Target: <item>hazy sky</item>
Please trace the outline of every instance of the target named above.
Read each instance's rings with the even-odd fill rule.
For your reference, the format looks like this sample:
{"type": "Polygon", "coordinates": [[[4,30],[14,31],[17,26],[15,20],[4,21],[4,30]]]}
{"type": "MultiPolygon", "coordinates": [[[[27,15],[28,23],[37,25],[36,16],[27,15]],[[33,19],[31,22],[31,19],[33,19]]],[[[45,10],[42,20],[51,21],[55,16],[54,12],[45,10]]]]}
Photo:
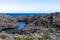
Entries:
{"type": "Polygon", "coordinates": [[[0,0],[0,13],[47,13],[54,12],[58,11],[59,13],[60,9],[60,0],[0,0]]]}

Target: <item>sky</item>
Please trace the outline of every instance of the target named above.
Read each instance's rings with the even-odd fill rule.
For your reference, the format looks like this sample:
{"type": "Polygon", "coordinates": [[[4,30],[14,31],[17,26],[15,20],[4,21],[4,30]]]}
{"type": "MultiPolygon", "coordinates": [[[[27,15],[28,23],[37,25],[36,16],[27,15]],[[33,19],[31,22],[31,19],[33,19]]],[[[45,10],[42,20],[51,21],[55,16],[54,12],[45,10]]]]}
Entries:
{"type": "Polygon", "coordinates": [[[0,13],[45,13],[56,12],[60,12],[60,0],[0,0],[0,13]]]}

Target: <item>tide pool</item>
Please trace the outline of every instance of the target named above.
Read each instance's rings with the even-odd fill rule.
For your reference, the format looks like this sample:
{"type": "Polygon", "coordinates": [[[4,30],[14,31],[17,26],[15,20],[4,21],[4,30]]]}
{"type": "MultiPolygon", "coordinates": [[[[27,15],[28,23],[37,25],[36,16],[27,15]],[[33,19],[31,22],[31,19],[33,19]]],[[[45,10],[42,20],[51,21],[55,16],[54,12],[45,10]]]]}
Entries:
{"type": "Polygon", "coordinates": [[[18,30],[21,29],[23,29],[25,27],[26,23],[27,22],[19,22],[19,25],[18,30]]]}

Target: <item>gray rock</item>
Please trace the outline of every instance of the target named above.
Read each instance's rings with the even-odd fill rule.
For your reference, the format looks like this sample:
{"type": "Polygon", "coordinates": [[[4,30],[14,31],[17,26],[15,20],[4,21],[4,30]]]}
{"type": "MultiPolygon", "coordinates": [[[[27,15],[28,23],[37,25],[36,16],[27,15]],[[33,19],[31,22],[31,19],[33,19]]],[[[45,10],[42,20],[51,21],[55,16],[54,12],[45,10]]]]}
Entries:
{"type": "Polygon", "coordinates": [[[9,28],[17,28],[18,26],[18,25],[17,21],[13,18],[6,15],[0,15],[0,30],[1,30],[9,28]]]}

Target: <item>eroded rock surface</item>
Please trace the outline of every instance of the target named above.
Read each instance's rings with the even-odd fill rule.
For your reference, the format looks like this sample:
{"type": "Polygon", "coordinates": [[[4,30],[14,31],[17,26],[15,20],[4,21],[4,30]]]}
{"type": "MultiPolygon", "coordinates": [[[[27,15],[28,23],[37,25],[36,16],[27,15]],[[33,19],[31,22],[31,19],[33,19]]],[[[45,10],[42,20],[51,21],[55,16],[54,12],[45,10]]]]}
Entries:
{"type": "Polygon", "coordinates": [[[0,14],[0,30],[6,29],[9,28],[17,28],[18,27],[18,23],[17,23],[16,19],[13,18],[9,16],[2,14],[0,14]]]}
{"type": "Polygon", "coordinates": [[[30,33],[33,33],[34,34],[34,33],[37,33],[40,34],[41,32],[43,34],[46,35],[46,33],[50,33],[54,35],[52,36],[53,40],[60,40],[60,31],[59,30],[60,30],[60,12],[52,13],[45,16],[29,16],[29,17],[23,17],[23,18],[20,18],[19,16],[17,20],[19,20],[19,21],[26,21],[27,22],[26,26],[22,30],[15,31],[15,33],[18,33],[18,34],[30,34],[30,33]],[[54,32],[51,32],[51,30],[53,31],[53,30],[56,30],[54,32]],[[52,30],[52,28],[57,28],[52,30]],[[45,28],[47,28],[45,29],[45,28]],[[51,28],[51,29],[50,29],[51,28]],[[59,30],[58,29],[59,29],[59,30]],[[59,32],[58,31],[59,31],[59,32]]]}
{"type": "MultiPolygon", "coordinates": [[[[40,16],[42,15],[38,16],[40,15],[35,16],[31,16],[25,17],[27,16],[23,17],[25,16],[19,17],[14,17],[16,20],[21,21],[26,21],[27,24],[26,25],[22,30],[25,31],[23,30],[27,31],[32,30],[39,30],[40,32],[40,27],[41,27],[45,28],[43,27],[49,28],[50,27],[54,27],[59,29],[60,27],[60,13],[58,12],[54,13],[52,13],[45,16],[40,16]]],[[[36,32],[37,31],[35,31],[35,32],[36,32]]]]}
{"type": "Polygon", "coordinates": [[[6,29],[9,28],[15,28],[19,27],[18,22],[24,21],[25,23],[26,21],[26,24],[24,28],[20,30],[18,30],[12,33],[25,34],[30,34],[30,33],[34,34],[35,33],[40,34],[41,33],[45,35],[46,33],[50,33],[53,34],[54,39],[53,37],[54,40],[59,40],[60,38],[60,12],[55,12],[57,13],[53,13],[43,16],[39,15],[33,16],[18,16],[12,17],[5,15],[0,15],[0,30],[6,29]],[[53,28],[53,29],[52,30],[52,28],[53,28]],[[58,31],[58,29],[59,29],[59,30],[58,31]]]}
{"type": "Polygon", "coordinates": [[[0,39],[3,40],[15,40],[13,35],[12,34],[8,34],[3,32],[1,33],[0,34],[0,39]]]}

